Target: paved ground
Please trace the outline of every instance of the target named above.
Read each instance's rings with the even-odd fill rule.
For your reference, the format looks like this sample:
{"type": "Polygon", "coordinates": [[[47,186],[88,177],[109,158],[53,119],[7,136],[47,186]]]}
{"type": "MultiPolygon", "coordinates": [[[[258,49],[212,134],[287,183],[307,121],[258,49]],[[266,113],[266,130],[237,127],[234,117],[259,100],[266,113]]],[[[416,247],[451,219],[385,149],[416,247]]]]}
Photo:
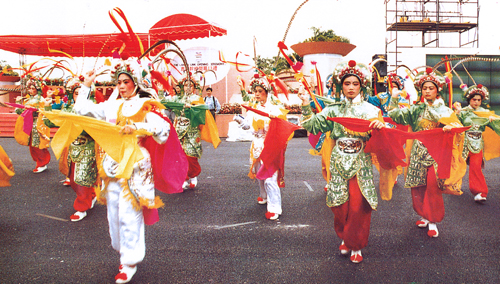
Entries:
{"type": "MultiPolygon", "coordinates": [[[[324,182],[320,174],[320,159],[308,154],[309,146],[306,138],[294,138],[289,144],[286,159],[286,187],[283,191],[283,215],[277,223],[264,218],[265,206],[256,204],[258,185],[247,178],[249,142],[223,142],[217,150],[205,144],[199,187],[195,190],[173,195],[160,194],[166,205],[160,212],[160,222],[146,229],[147,253],[131,283],[500,283],[500,198],[499,159],[487,162],[485,172],[491,192],[485,204],[477,204],[468,190],[468,179],[464,179],[464,194],[460,196],[445,196],[446,217],[439,225],[440,238],[428,238],[425,229],[419,229],[414,224],[418,217],[412,210],[409,190],[402,188],[402,178],[395,188],[393,201],[380,201],[378,210],[373,213],[369,246],[363,250],[364,262],[355,265],[338,253],[339,240],[333,230],[333,215],[325,203],[324,182]]],[[[34,165],[26,147],[20,146],[11,138],[0,138],[0,143],[14,162],[16,173],[10,188],[0,188],[0,283],[113,283],[119,263],[118,254],[110,246],[105,207],[101,205],[94,208],[84,220],[76,223],[67,221],[73,210],[74,191],[58,183],[63,177],[58,171],[54,157],[46,173],[36,174],[30,173],[34,165]]]]}

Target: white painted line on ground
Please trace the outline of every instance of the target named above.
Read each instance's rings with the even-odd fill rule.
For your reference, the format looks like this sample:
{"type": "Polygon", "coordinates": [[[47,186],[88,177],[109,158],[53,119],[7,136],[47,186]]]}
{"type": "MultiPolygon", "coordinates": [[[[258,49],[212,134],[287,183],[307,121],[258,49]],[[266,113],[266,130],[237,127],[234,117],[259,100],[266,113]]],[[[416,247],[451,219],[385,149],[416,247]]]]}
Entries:
{"type": "Polygon", "coordinates": [[[313,192],[314,191],[310,185],[305,181],[303,181],[303,182],[309,190],[309,191],[313,192]]]}
{"type": "Polygon", "coordinates": [[[220,229],[232,227],[242,226],[244,225],[256,223],[258,221],[250,221],[252,222],[248,222],[235,224],[220,226],[213,226],[217,229],[220,229]]]}
{"type": "Polygon", "coordinates": [[[68,220],[60,218],[47,215],[38,213],[35,214],[42,217],[44,217],[60,221],[64,221],[64,222],[68,221],[68,220]]]}

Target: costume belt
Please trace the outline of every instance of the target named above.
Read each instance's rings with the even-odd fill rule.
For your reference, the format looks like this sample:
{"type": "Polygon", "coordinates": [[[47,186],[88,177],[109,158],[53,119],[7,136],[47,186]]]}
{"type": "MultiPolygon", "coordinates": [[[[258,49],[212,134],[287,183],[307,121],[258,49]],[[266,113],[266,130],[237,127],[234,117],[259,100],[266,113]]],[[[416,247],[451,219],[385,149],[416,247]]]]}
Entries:
{"type": "Polygon", "coordinates": [[[480,140],[482,136],[482,132],[480,131],[467,131],[466,134],[470,139],[476,140],[480,140]]]}
{"type": "Polygon", "coordinates": [[[364,142],[359,138],[341,138],[337,139],[336,143],[340,151],[347,154],[355,154],[360,152],[364,147],[364,142]]]}
{"type": "Polygon", "coordinates": [[[91,141],[93,141],[87,137],[81,136],[77,137],[72,143],[72,144],[77,146],[84,145],[91,141]]]}

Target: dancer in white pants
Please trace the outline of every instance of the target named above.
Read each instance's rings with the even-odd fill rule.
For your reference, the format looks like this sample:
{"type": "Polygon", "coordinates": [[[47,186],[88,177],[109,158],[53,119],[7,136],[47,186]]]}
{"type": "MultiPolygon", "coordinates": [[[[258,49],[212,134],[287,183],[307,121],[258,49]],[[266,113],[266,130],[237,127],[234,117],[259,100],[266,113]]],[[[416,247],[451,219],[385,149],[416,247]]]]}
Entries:
{"type": "MultiPolygon", "coordinates": [[[[150,219],[152,210],[162,206],[162,202],[155,196],[152,164],[150,155],[146,149],[141,146],[143,142],[139,141],[140,149],[144,158],[134,164],[132,173],[129,179],[116,178],[119,164],[108,155],[104,156],[102,163],[102,175],[103,183],[101,194],[106,199],[107,205],[109,228],[112,247],[120,253],[120,262],[119,273],[115,276],[116,283],[128,283],[137,270],[137,264],[141,262],[145,255],[145,235],[144,228],[145,222],[154,223],[157,219],[157,214],[150,219]]],[[[116,67],[116,69],[112,74],[117,86],[121,99],[111,98],[100,104],[95,104],[87,98],[96,75],[94,71],[88,72],[75,105],[75,110],[78,114],[97,118],[122,126],[121,133],[127,135],[138,129],[143,129],[153,134],[153,139],[161,145],[167,141],[170,129],[170,125],[159,115],[157,110],[164,107],[157,101],[147,97],[141,98],[144,93],[139,82],[141,70],[138,66],[134,66],[133,61],[129,63],[124,62],[116,67]]]]}

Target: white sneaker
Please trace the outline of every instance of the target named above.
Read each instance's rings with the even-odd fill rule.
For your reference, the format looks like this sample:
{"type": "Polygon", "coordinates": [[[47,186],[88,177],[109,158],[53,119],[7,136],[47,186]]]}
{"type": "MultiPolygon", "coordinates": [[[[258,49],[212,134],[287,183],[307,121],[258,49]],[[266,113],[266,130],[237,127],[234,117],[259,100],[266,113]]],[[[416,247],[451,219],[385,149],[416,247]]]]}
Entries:
{"type": "Polygon", "coordinates": [[[137,270],[137,266],[132,267],[127,265],[120,265],[120,273],[118,273],[115,277],[116,283],[122,284],[120,283],[126,283],[130,282],[130,281],[137,270]]]}
{"type": "Polygon", "coordinates": [[[188,180],[185,180],[182,186],[182,190],[183,189],[185,190],[189,188],[189,184],[188,180]]]}
{"type": "Polygon", "coordinates": [[[474,199],[476,202],[481,201],[485,201],[486,199],[485,195],[484,197],[482,193],[477,193],[479,194],[475,195],[474,199]]]}
{"type": "Polygon", "coordinates": [[[357,250],[359,251],[353,251],[351,252],[351,256],[350,258],[351,262],[356,263],[360,263],[363,259],[361,252],[361,250],[357,250]]]}
{"type": "Polygon", "coordinates": [[[267,204],[267,199],[265,199],[259,196],[257,199],[257,203],[263,205],[263,204],[267,204]]]}
{"type": "Polygon", "coordinates": [[[416,225],[421,228],[423,228],[427,227],[427,226],[429,223],[429,221],[423,218],[420,219],[420,220],[416,222],[416,225]]]}
{"type": "Polygon", "coordinates": [[[32,171],[35,173],[39,173],[43,172],[47,169],[47,165],[40,167],[38,167],[32,171]]]}
{"type": "Polygon", "coordinates": [[[265,215],[266,218],[270,220],[278,220],[279,218],[279,214],[276,213],[266,212],[265,215]]]}
{"type": "Polygon", "coordinates": [[[438,228],[437,230],[437,225],[434,223],[429,223],[429,231],[427,233],[429,237],[438,237],[439,235],[438,228]]]}
{"type": "Polygon", "coordinates": [[[76,222],[81,220],[87,216],[87,214],[84,210],[84,212],[76,211],[72,216],[71,214],[70,219],[72,222],[76,222]]]}
{"type": "Polygon", "coordinates": [[[191,178],[189,181],[189,188],[193,189],[194,188],[197,186],[197,177],[193,177],[195,178],[191,178]]]}
{"type": "Polygon", "coordinates": [[[343,255],[347,255],[349,252],[350,251],[345,244],[343,240],[341,244],[339,247],[340,253],[343,255]]]}
{"type": "Polygon", "coordinates": [[[92,201],[90,209],[93,209],[97,200],[97,197],[94,197],[92,201]]]}

